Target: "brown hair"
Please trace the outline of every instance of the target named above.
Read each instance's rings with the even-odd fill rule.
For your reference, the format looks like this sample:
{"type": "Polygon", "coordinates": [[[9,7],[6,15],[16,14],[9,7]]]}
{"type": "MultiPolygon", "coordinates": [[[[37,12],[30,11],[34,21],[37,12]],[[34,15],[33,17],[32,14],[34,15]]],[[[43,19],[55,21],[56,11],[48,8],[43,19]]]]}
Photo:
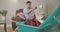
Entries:
{"type": "Polygon", "coordinates": [[[24,9],[20,9],[16,11],[16,14],[24,11],[22,10],[24,9]]]}
{"type": "Polygon", "coordinates": [[[27,1],[26,4],[31,3],[31,1],[27,1]]]}

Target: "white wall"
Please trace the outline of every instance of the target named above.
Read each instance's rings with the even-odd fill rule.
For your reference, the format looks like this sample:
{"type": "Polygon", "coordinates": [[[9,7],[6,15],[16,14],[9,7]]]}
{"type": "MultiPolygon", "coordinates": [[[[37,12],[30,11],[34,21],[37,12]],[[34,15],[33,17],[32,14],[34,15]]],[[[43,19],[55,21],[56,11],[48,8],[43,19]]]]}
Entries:
{"type": "Polygon", "coordinates": [[[48,7],[47,5],[48,9],[48,16],[59,4],[60,6],[60,0],[49,0],[48,3],[48,7]]]}
{"type": "MultiPolygon", "coordinates": [[[[23,8],[25,6],[25,2],[29,0],[26,0],[18,0],[18,2],[14,1],[16,2],[12,2],[15,0],[0,0],[0,10],[7,10],[8,12],[7,16],[7,20],[10,20],[12,16],[16,15],[15,14],[15,11],[18,9],[23,8]]],[[[33,6],[40,6],[38,5],[43,4],[44,8],[44,9],[48,8],[48,14],[49,14],[54,10],[56,6],[58,6],[59,3],[60,5],[60,0],[30,0],[31,1],[32,1],[33,6]],[[48,5],[48,6],[47,7],[47,5],[48,5]]],[[[47,11],[47,10],[46,9],[46,11],[47,11]]]]}
{"type": "Polygon", "coordinates": [[[18,3],[11,2],[13,1],[11,0],[0,0],[0,10],[7,10],[8,12],[7,16],[7,20],[10,20],[11,17],[15,15],[15,11],[19,8],[18,3]]]}
{"type": "MultiPolygon", "coordinates": [[[[47,10],[46,14],[48,11],[48,16],[59,4],[60,6],[60,0],[29,0],[30,1],[32,2],[33,6],[37,6],[37,7],[41,4],[42,4],[45,10],[46,12],[47,10]]],[[[20,8],[23,8],[25,6],[25,2],[28,1],[28,0],[19,0],[20,8]]]]}

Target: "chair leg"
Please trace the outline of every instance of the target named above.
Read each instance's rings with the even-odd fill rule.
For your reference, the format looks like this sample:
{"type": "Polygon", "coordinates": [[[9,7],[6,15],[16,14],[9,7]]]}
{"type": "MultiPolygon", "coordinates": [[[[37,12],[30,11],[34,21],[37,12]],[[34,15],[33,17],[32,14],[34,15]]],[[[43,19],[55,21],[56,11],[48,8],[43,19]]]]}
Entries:
{"type": "Polygon", "coordinates": [[[14,31],[16,27],[16,23],[14,22],[12,22],[12,28],[14,31]]]}
{"type": "Polygon", "coordinates": [[[6,32],[6,24],[5,22],[4,27],[5,32],[6,32]]]}

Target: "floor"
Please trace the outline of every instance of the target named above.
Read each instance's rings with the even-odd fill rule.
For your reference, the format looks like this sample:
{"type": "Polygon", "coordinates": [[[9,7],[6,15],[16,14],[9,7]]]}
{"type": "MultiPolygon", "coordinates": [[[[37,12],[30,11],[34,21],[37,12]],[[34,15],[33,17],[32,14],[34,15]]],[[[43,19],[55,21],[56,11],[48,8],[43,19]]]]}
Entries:
{"type": "MultiPolygon", "coordinates": [[[[7,32],[12,32],[12,28],[11,27],[7,27],[7,32]]],[[[0,27],[0,32],[4,32],[4,28],[2,27],[0,27]]],[[[60,29],[57,31],[60,32],[60,29]]]]}
{"type": "MultiPolygon", "coordinates": [[[[12,32],[12,28],[11,24],[7,24],[7,32],[12,32]]],[[[4,25],[0,25],[0,32],[4,32],[4,25]]],[[[59,27],[58,32],[60,32],[60,29],[59,27]]],[[[60,27],[60,25],[58,26],[60,27]]]]}
{"type": "Polygon", "coordinates": [[[57,31],[60,32],[60,29],[57,31]]]}
{"type": "MultiPolygon", "coordinates": [[[[12,29],[8,27],[7,28],[7,32],[12,32],[12,29]]],[[[4,32],[4,29],[0,27],[0,32],[4,32]]]]}
{"type": "MultiPolygon", "coordinates": [[[[6,30],[7,28],[7,32],[12,32],[12,27],[11,26],[7,26],[6,30]]],[[[4,32],[4,27],[3,26],[5,25],[0,25],[0,32],[4,32]]]]}

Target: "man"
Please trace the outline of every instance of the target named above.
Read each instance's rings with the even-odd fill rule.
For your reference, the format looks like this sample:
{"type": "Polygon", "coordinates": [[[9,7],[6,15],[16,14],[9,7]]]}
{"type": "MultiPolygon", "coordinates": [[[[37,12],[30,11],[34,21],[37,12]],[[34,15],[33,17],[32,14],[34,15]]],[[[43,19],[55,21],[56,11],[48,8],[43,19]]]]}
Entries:
{"type": "Polygon", "coordinates": [[[26,18],[26,20],[31,19],[34,17],[34,10],[37,8],[32,8],[31,5],[32,3],[29,1],[27,1],[26,4],[26,6],[23,10],[24,14],[26,18]]]}
{"type": "Polygon", "coordinates": [[[40,25],[40,24],[39,20],[38,23],[35,16],[35,14],[34,10],[38,8],[37,7],[33,8],[31,6],[32,3],[29,1],[26,2],[26,6],[23,10],[23,14],[24,13],[26,19],[26,23],[27,25],[36,26],[40,25]]]}

